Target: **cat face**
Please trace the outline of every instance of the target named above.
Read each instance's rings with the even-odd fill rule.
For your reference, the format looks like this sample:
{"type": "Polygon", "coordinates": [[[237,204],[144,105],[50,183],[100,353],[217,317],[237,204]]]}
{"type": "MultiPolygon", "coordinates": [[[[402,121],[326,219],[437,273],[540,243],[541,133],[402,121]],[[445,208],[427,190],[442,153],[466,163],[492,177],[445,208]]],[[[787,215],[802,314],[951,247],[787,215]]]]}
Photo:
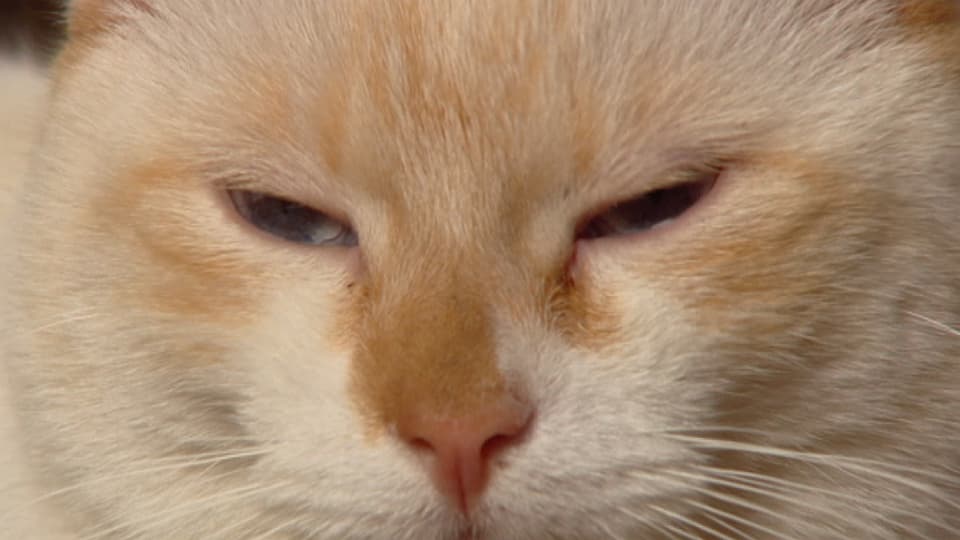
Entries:
{"type": "Polygon", "coordinates": [[[254,1],[79,1],[73,4],[71,39],[56,68],[49,123],[16,230],[13,301],[17,332],[11,354],[32,449],[76,527],[93,538],[467,538],[872,537],[951,534],[958,526],[942,509],[957,504],[952,412],[960,403],[957,338],[960,211],[960,86],[955,5],[944,1],[678,2],[292,2],[273,12],[254,1]]]}

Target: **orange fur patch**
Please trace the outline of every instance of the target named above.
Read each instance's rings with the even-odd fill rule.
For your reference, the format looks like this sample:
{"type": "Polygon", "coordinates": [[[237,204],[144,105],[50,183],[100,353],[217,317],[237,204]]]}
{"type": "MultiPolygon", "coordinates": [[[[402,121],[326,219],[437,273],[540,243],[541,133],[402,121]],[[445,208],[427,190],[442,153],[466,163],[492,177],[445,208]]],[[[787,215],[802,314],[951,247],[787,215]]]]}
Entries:
{"type": "MultiPolygon", "coordinates": [[[[91,39],[101,33],[110,31],[123,21],[112,8],[117,0],[79,0],[72,2],[73,6],[70,12],[69,27],[69,39],[91,39]]],[[[154,13],[150,0],[123,0],[124,4],[148,13],[154,13]]]]}
{"type": "MultiPolygon", "coordinates": [[[[825,252],[823,244],[861,246],[864,239],[849,231],[863,227],[864,220],[856,218],[881,204],[862,184],[825,166],[789,156],[768,156],[751,163],[716,194],[726,207],[738,209],[721,218],[711,215],[712,230],[677,239],[668,251],[660,251],[638,264],[636,271],[665,278],[679,300],[691,304],[691,312],[704,315],[704,323],[711,326],[738,315],[737,311],[748,307],[778,313],[806,300],[832,283],[836,274],[842,270],[849,252],[825,252]],[[737,201],[762,201],[761,206],[737,207],[737,201]],[[688,291],[702,291],[695,296],[688,291]],[[749,196],[738,193],[751,191],[749,196]]],[[[781,331],[778,317],[770,317],[770,332],[781,331]]],[[[884,230],[870,232],[872,240],[881,240],[884,230]]]]}
{"type": "MultiPolygon", "coordinates": [[[[52,72],[52,89],[55,93],[72,71],[97,45],[102,36],[123,24],[124,20],[112,9],[116,0],[79,0],[71,3],[67,29],[67,41],[55,60],[52,72]]],[[[125,3],[146,13],[155,13],[149,0],[125,0],[125,3]]]]}
{"type": "Polygon", "coordinates": [[[359,332],[360,349],[352,361],[353,387],[362,409],[376,425],[388,426],[411,414],[434,414],[440,417],[455,417],[466,413],[481,403],[497,398],[507,391],[505,382],[497,369],[492,331],[482,282],[470,278],[470,264],[449,266],[446,261],[437,260],[432,263],[444,267],[431,270],[425,267],[420,275],[407,274],[373,277],[367,297],[359,332]]]}
{"type": "MultiPolygon", "coordinates": [[[[131,301],[139,305],[149,299],[154,310],[187,317],[235,323],[251,312],[252,292],[258,290],[256,284],[265,278],[262,269],[208,238],[202,238],[205,231],[194,222],[175,212],[191,212],[190,206],[184,202],[198,196],[195,185],[187,181],[192,175],[182,164],[171,162],[153,162],[127,172],[111,184],[115,187],[94,202],[90,208],[92,222],[111,230],[126,230],[132,232],[130,249],[142,250],[151,264],[138,268],[142,274],[120,289],[132,295],[131,301]]],[[[202,215],[207,208],[196,208],[197,215],[202,215]]]]}
{"type": "Polygon", "coordinates": [[[436,216],[406,213],[401,206],[393,206],[389,215],[391,231],[408,231],[388,244],[367,243],[366,258],[353,288],[354,302],[341,313],[336,332],[355,337],[356,351],[351,362],[351,392],[360,412],[367,418],[367,436],[375,437],[413,416],[435,415],[440,418],[455,418],[516,391],[499,371],[491,317],[494,313],[532,311],[516,306],[503,310],[512,303],[528,302],[537,295],[523,289],[532,283],[497,269],[503,254],[490,250],[482,233],[459,239],[434,225],[436,216]]]}
{"type": "Polygon", "coordinates": [[[577,265],[582,266],[576,278],[566,274],[570,270],[565,266],[562,274],[553,280],[556,285],[548,308],[556,315],[555,324],[559,330],[571,344],[586,350],[600,351],[622,342],[625,329],[622,320],[622,307],[616,301],[617,294],[603,286],[595,279],[590,271],[583,271],[582,265],[590,264],[583,260],[571,262],[570,266],[577,265]]]}

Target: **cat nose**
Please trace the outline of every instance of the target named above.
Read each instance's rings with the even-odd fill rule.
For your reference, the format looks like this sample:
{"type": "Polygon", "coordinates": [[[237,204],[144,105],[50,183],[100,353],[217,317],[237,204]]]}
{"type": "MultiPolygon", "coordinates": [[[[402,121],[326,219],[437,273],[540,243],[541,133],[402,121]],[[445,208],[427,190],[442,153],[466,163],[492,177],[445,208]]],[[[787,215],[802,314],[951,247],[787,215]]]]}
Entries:
{"type": "Polygon", "coordinates": [[[471,506],[483,494],[489,478],[491,463],[503,450],[520,442],[528,431],[533,414],[532,407],[510,398],[485,405],[466,414],[454,417],[437,416],[428,411],[418,411],[397,424],[398,433],[405,442],[416,449],[429,454],[430,466],[435,487],[463,513],[468,513],[471,506]]]}

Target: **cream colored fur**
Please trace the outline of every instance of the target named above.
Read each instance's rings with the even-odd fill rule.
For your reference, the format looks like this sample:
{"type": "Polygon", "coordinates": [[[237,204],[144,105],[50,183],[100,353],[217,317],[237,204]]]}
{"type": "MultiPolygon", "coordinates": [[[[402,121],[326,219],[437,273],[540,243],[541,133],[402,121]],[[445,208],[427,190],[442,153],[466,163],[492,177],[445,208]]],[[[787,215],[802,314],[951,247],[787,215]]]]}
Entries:
{"type": "MultiPolygon", "coordinates": [[[[16,220],[15,200],[25,180],[32,149],[37,137],[46,100],[47,81],[42,69],[25,58],[0,58],[0,137],[0,221],[3,225],[0,235],[0,245],[9,246],[16,220]]],[[[0,538],[51,540],[70,537],[60,535],[56,530],[57,514],[48,512],[45,505],[30,504],[42,494],[36,487],[20,445],[21,436],[14,413],[7,372],[4,364],[0,361],[0,506],[3,517],[0,527],[0,538]]],[[[8,249],[0,257],[0,288],[4,322],[0,324],[0,334],[8,336],[13,329],[10,322],[8,272],[11,264],[8,249]]]]}
{"type": "Polygon", "coordinates": [[[118,7],[109,28],[66,57],[29,176],[21,176],[29,133],[12,135],[6,130],[29,125],[44,82],[9,64],[0,69],[2,123],[0,181],[22,193],[4,213],[0,357],[13,385],[0,393],[0,474],[0,517],[1,540],[56,538],[45,528],[62,520],[74,539],[388,539],[878,539],[960,537],[960,94],[956,20],[942,25],[900,14],[897,0],[464,2],[291,1],[278,8],[253,0],[169,0],[144,13],[130,2],[79,0],[74,8],[118,7]],[[454,311],[405,336],[374,320],[377,299],[437,311],[439,293],[415,286],[422,275],[429,285],[462,284],[461,297],[481,306],[498,372],[536,406],[537,419],[526,441],[506,450],[480,505],[467,523],[437,494],[416,457],[377,416],[357,365],[371,339],[398,334],[397,347],[434,340],[454,311]],[[716,163],[725,169],[718,188],[688,218],[645,237],[581,242],[571,262],[574,225],[604,201],[627,199],[652,188],[674,166],[716,163]],[[363,257],[282,244],[252,233],[220,203],[218,185],[241,178],[247,185],[341,211],[357,226],[363,257]],[[566,287],[563,301],[539,291],[566,287]],[[549,281],[570,264],[570,280],[549,281]]]}
{"type": "Polygon", "coordinates": [[[19,183],[26,173],[30,151],[35,141],[45,101],[46,80],[41,68],[26,60],[18,58],[0,58],[0,117],[3,121],[3,128],[0,132],[0,161],[3,165],[2,183],[0,183],[0,215],[8,216],[10,212],[9,206],[13,188],[19,183]]]}

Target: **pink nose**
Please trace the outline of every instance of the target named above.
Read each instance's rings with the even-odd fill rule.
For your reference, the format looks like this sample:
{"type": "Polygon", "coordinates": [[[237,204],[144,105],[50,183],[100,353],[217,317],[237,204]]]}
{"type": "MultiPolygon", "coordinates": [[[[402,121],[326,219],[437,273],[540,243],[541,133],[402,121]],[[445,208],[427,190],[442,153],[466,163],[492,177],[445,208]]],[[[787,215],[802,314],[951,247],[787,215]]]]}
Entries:
{"type": "Polygon", "coordinates": [[[427,411],[419,411],[398,424],[398,432],[404,441],[416,448],[430,453],[433,480],[438,490],[452,502],[460,511],[467,513],[472,505],[482,494],[487,484],[491,460],[502,450],[519,442],[527,431],[532,417],[532,408],[511,399],[488,404],[467,414],[452,418],[433,416],[427,411]]]}

